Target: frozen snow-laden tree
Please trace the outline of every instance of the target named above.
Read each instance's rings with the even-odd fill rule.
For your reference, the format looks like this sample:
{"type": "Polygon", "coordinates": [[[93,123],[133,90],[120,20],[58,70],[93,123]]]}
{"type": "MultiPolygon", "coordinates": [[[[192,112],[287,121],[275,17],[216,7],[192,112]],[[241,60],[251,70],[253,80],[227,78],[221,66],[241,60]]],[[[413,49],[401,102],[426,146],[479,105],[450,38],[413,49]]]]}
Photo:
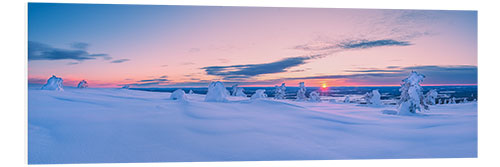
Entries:
{"type": "Polygon", "coordinates": [[[194,94],[193,90],[189,90],[189,93],[187,94],[194,94]]]}
{"type": "Polygon", "coordinates": [[[398,113],[403,115],[408,114],[413,114],[417,112],[418,111],[416,110],[421,111],[421,107],[422,107],[427,110],[428,106],[424,103],[424,98],[420,84],[423,80],[425,76],[416,72],[417,71],[412,71],[408,77],[406,79],[402,80],[403,82],[400,89],[401,94],[400,97],[401,98],[399,102],[398,113]]]}
{"type": "Polygon", "coordinates": [[[235,96],[243,97],[247,97],[247,96],[244,92],[244,88],[238,88],[236,92],[236,95],[235,96]]]}
{"type": "Polygon", "coordinates": [[[346,103],[350,103],[350,97],[347,95],[346,94],[344,101],[342,102],[346,103]]]}
{"type": "Polygon", "coordinates": [[[363,98],[366,102],[368,104],[381,105],[382,103],[380,99],[381,96],[378,90],[372,90],[371,92],[367,92],[363,97],[363,98]]]}
{"type": "Polygon", "coordinates": [[[124,89],[127,89],[131,86],[129,85],[125,85],[121,87],[124,89]]]}
{"type": "Polygon", "coordinates": [[[442,99],[439,99],[438,102],[438,104],[443,104],[442,99]]]}
{"type": "Polygon", "coordinates": [[[285,83],[282,83],[282,85],[278,87],[276,84],[275,89],[275,99],[285,99],[286,95],[286,88],[285,83]]]}
{"type": "Polygon", "coordinates": [[[236,95],[238,88],[238,84],[234,84],[231,88],[232,92],[231,91],[231,96],[236,96],[236,95]]]}
{"type": "Polygon", "coordinates": [[[468,98],[464,98],[463,103],[467,103],[470,102],[466,99],[468,98]]]}
{"type": "Polygon", "coordinates": [[[171,94],[170,99],[173,100],[179,100],[183,101],[187,100],[187,97],[184,91],[185,90],[179,89],[176,90],[171,94]]]}
{"type": "Polygon", "coordinates": [[[450,101],[451,104],[456,104],[456,100],[455,97],[452,97],[450,101]]]}
{"type": "Polygon", "coordinates": [[[435,105],[436,103],[436,99],[438,95],[438,92],[434,89],[430,90],[430,91],[426,93],[425,98],[425,103],[428,105],[435,105]]]}
{"type": "Polygon", "coordinates": [[[266,91],[263,89],[258,89],[251,97],[251,99],[262,99],[267,97],[267,94],[263,93],[266,91]]]}
{"type": "Polygon", "coordinates": [[[361,98],[364,99],[366,102],[366,104],[373,104],[371,102],[372,96],[373,98],[373,93],[372,92],[369,92],[365,93],[365,95],[361,98]]]}
{"type": "Polygon", "coordinates": [[[229,92],[224,86],[222,82],[218,81],[214,82],[211,82],[208,88],[208,91],[205,97],[205,101],[210,102],[224,102],[228,100],[229,92]]]}
{"type": "Polygon", "coordinates": [[[88,86],[88,85],[87,81],[83,80],[79,82],[77,86],[77,88],[87,88],[88,86]]]}
{"type": "Polygon", "coordinates": [[[314,102],[321,102],[321,99],[319,93],[315,91],[312,91],[310,94],[310,96],[309,101],[314,102]]]}
{"type": "Polygon", "coordinates": [[[372,95],[370,99],[370,104],[378,105],[382,105],[382,103],[380,97],[381,99],[381,96],[378,90],[372,90],[372,94],[371,92],[372,95]]]}
{"type": "Polygon", "coordinates": [[[305,94],[306,93],[306,89],[304,83],[305,82],[300,82],[299,85],[299,90],[297,92],[296,100],[299,101],[303,101],[307,100],[307,98],[305,94]]]}
{"type": "Polygon", "coordinates": [[[48,90],[63,91],[63,79],[55,76],[54,74],[52,77],[48,79],[46,84],[41,87],[42,90],[48,90]]]}

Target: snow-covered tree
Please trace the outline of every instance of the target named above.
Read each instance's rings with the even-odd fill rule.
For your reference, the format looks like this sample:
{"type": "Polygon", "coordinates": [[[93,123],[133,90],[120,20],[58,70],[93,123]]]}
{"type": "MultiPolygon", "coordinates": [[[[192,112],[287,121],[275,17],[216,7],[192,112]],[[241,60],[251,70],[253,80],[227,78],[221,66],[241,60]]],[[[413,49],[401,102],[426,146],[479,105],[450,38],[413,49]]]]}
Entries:
{"type": "Polygon", "coordinates": [[[382,103],[380,99],[381,96],[378,90],[372,90],[371,92],[367,92],[363,97],[363,98],[366,102],[368,104],[381,105],[382,103]]]}
{"type": "Polygon", "coordinates": [[[346,94],[344,101],[342,102],[346,103],[350,103],[350,97],[347,95],[346,94]]]}
{"type": "Polygon", "coordinates": [[[234,84],[231,89],[232,90],[231,95],[232,96],[236,96],[236,95],[238,88],[238,84],[234,84]]]}
{"type": "Polygon", "coordinates": [[[401,94],[399,103],[398,112],[400,114],[413,114],[417,112],[417,111],[421,111],[421,107],[422,107],[427,110],[428,106],[424,103],[424,97],[420,83],[424,80],[425,76],[416,72],[417,71],[412,71],[408,77],[406,79],[402,80],[403,82],[400,89],[401,94]]]}
{"type": "Polygon", "coordinates": [[[306,93],[306,89],[304,83],[305,82],[300,82],[299,85],[299,89],[297,93],[296,100],[299,101],[303,101],[307,100],[307,98],[305,94],[306,93]]]}
{"type": "Polygon", "coordinates": [[[286,95],[286,88],[285,83],[281,83],[283,84],[281,86],[277,86],[276,84],[275,88],[275,99],[285,99],[286,95]]]}
{"type": "Polygon", "coordinates": [[[439,99],[438,102],[438,104],[443,104],[442,99],[439,99]]]}
{"type": "Polygon", "coordinates": [[[438,92],[434,89],[430,90],[430,91],[426,93],[425,98],[425,104],[430,105],[435,105],[436,103],[436,99],[438,95],[438,92]]]}
{"type": "Polygon", "coordinates": [[[371,104],[378,105],[382,105],[381,98],[380,100],[381,96],[378,90],[372,90],[372,96],[370,100],[371,104]]]}
{"type": "Polygon", "coordinates": [[[77,86],[77,88],[87,88],[88,86],[88,85],[87,81],[83,80],[79,82],[77,86]]]}
{"type": "Polygon", "coordinates": [[[187,94],[194,94],[193,90],[189,90],[189,93],[187,94]]]}
{"type": "Polygon", "coordinates": [[[170,97],[171,100],[183,100],[181,101],[187,100],[187,97],[184,91],[185,90],[179,89],[178,89],[172,93],[170,97]]]}
{"type": "Polygon", "coordinates": [[[258,89],[251,97],[251,99],[262,99],[267,97],[267,94],[263,93],[266,91],[263,89],[258,89]]]}
{"type": "Polygon", "coordinates": [[[230,96],[229,92],[224,86],[222,82],[218,81],[214,82],[211,82],[208,88],[208,91],[205,97],[205,101],[210,102],[223,102],[227,101],[229,96],[230,96]]]}
{"type": "Polygon", "coordinates": [[[310,94],[310,96],[309,101],[314,102],[321,102],[321,99],[319,93],[315,91],[312,91],[310,94]]]}
{"type": "Polygon", "coordinates": [[[247,97],[247,96],[244,92],[244,88],[238,88],[235,96],[243,97],[247,97]]]}
{"type": "Polygon", "coordinates": [[[48,90],[63,91],[63,79],[55,76],[54,74],[53,76],[48,79],[46,84],[41,87],[42,90],[48,90]]]}
{"type": "Polygon", "coordinates": [[[455,97],[452,97],[450,101],[450,104],[456,104],[456,101],[455,97]]]}
{"type": "Polygon", "coordinates": [[[127,89],[131,86],[127,84],[128,85],[123,85],[122,87],[123,89],[127,89]]]}
{"type": "Polygon", "coordinates": [[[464,98],[463,103],[467,103],[470,102],[466,99],[468,98],[464,98]]]}

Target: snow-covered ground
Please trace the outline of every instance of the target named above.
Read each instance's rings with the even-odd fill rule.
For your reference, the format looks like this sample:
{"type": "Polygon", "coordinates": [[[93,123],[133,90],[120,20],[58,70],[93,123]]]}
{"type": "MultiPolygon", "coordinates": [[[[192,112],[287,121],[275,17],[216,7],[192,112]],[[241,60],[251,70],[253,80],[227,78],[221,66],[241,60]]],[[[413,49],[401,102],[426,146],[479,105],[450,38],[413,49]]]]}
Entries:
{"type": "Polygon", "coordinates": [[[170,100],[170,93],[165,93],[118,89],[91,88],[83,89],[65,87],[63,91],[39,90],[39,87],[30,87],[28,93],[28,160],[30,164],[59,163],[104,163],[137,162],[204,161],[298,160],[406,158],[438,158],[477,157],[477,103],[452,104],[431,106],[431,111],[412,116],[404,116],[383,114],[397,109],[395,105],[375,106],[353,104],[322,102],[303,102],[267,99],[252,100],[248,98],[231,96],[227,102],[205,102],[205,95],[186,94],[188,100],[170,100]]]}

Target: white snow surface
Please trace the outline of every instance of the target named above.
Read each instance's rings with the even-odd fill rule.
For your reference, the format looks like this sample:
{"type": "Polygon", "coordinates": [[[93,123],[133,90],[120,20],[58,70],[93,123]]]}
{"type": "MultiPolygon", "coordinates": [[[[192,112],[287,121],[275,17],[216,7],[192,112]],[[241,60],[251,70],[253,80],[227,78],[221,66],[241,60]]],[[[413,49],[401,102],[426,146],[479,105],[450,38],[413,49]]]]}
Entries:
{"type": "Polygon", "coordinates": [[[48,79],[46,84],[41,87],[42,90],[48,90],[63,91],[63,79],[55,76],[54,74],[52,77],[48,79]]]}
{"type": "Polygon", "coordinates": [[[187,93],[188,101],[169,100],[170,93],[141,91],[125,89],[92,88],[82,89],[68,87],[64,92],[46,91],[31,87],[28,91],[28,164],[63,163],[111,163],[144,162],[201,161],[294,160],[359,159],[394,158],[444,158],[477,157],[477,102],[455,104],[433,105],[430,111],[405,116],[390,114],[396,112],[396,106],[383,105],[379,106],[362,105],[353,103],[330,103],[326,101],[318,103],[270,99],[254,100],[244,97],[227,97],[227,101],[222,103],[205,102],[205,95],[187,93]]]}

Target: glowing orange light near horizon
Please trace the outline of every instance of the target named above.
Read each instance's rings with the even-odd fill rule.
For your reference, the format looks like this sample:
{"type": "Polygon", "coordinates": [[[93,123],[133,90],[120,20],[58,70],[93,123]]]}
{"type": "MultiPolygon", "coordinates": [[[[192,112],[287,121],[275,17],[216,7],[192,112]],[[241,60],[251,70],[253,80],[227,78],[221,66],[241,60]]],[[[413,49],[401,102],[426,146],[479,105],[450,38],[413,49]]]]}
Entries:
{"type": "Polygon", "coordinates": [[[323,83],[322,86],[322,88],[327,88],[327,87],[326,83],[323,83]]]}

